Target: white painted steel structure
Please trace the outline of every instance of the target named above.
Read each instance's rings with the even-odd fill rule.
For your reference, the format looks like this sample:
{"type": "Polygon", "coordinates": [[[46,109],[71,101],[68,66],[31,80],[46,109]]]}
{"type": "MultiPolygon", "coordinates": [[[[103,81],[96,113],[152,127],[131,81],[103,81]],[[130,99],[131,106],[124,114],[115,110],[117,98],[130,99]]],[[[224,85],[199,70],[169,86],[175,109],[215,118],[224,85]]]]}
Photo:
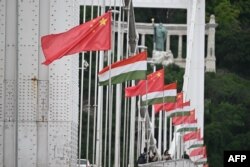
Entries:
{"type": "Polygon", "coordinates": [[[79,5],[77,0],[70,1],[52,0],[0,0],[0,7],[0,90],[0,167],[12,167],[16,166],[21,167],[49,167],[64,167],[76,165],[77,151],[78,115],[78,100],[78,56],[73,56],[65,58],[52,64],[48,67],[41,64],[45,59],[40,48],[40,36],[51,33],[59,33],[79,24],[79,5]]]}

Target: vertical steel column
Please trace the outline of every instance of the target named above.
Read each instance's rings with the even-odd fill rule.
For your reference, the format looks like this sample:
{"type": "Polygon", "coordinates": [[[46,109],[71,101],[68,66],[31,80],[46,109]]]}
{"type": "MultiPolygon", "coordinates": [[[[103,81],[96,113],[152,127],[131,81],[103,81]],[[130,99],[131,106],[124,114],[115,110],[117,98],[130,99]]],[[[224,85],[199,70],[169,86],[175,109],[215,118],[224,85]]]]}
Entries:
{"type": "Polygon", "coordinates": [[[5,61],[4,77],[4,88],[5,92],[4,101],[4,123],[3,144],[2,142],[3,148],[3,161],[4,165],[8,166],[12,166],[14,167],[17,161],[16,152],[16,142],[17,144],[16,134],[15,121],[16,123],[17,102],[17,87],[16,83],[17,79],[16,75],[17,71],[16,61],[17,61],[17,0],[6,0],[4,6],[0,8],[5,8],[0,12],[4,12],[3,17],[4,15],[4,28],[1,34],[5,36],[1,39],[5,40],[4,47],[4,52],[3,56],[5,57],[5,61]]]}
{"type": "Polygon", "coordinates": [[[5,1],[0,1],[0,166],[3,167],[4,165],[4,120],[5,116],[4,112],[5,108],[5,70],[5,65],[6,57],[5,59],[6,53],[6,43],[5,39],[6,35],[6,20],[7,22],[6,13],[6,8],[7,2],[4,0],[5,1]]]}
{"type": "Polygon", "coordinates": [[[197,116],[198,124],[201,128],[201,135],[203,138],[204,130],[204,74],[205,70],[204,69],[204,61],[205,55],[204,57],[205,37],[205,0],[195,0],[190,2],[188,10],[188,21],[187,19],[188,26],[187,33],[188,31],[187,37],[188,41],[187,42],[188,47],[187,48],[186,71],[185,70],[183,90],[185,94],[185,99],[190,99],[192,108],[195,108],[197,112],[197,116]],[[195,87],[197,89],[192,89],[195,87]]]}
{"type": "Polygon", "coordinates": [[[40,37],[49,34],[49,30],[50,8],[50,4],[49,0],[42,0],[44,1],[39,1],[39,29],[38,44],[39,42],[38,49],[39,53],[38,58],[38,85],[37,114],[37,166],[39,167],[43,167],[48,166],[48,112],[48,105],[49,99],[48,101],[49,91],[49,74],[48,67],[47,67],[41,64],[44,60],[44,56],[40,46],[41,46],[40,37]]]}

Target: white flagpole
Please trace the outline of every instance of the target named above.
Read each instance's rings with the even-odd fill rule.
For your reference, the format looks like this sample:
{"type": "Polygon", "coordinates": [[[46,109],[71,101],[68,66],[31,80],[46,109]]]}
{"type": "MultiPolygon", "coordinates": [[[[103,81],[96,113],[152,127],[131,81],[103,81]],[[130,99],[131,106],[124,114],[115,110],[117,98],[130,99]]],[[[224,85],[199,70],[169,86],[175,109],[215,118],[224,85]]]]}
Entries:
{"type": "MultiPolygon", "coordinates": [[[[151,115],[152,123],[152,130],[153,128],[152,133],[153,138],[154,137],[155,125],[155,113],[153,105],[152,106],[152,111],[151,115]]],[[[156,72],[156,67],[157,66],[153,65],[153,72],[156,72]]]]}
{"type": "MultiPolygon", "coordinates": [[[[125,159],[126,155],[126,132],[127,128],[126,127],[127,113],[127,98],[125,98],[124,107],[124,112],[125,110],[124,115],[124,119],[123,117],[124,121],[124,125],[123,140],[123,158],[122,167],[124,167],[126,162],[125,161],[126,157],[125,159]]],[[[125,84],[125,88],[127,86],[126,82],[125,84]]]]}
{"type": "MultiPolygon", "coordinates": [[[[78,162],[77,162],[79,166],[80,167],[81,152],[81,148],[82,134],[82,120],[83,104],[83,95],[84,79],[84,53],[82,53],[82,57],[81,72],[81,85],[80,100],[80,116],[79,131],[79,141],[78,145],[79,143],[78,148],[78,162]]],[[[83,24],[86,20],[86,5],[84,5],[83,21],[83,24]]]]}
{"type": "Polygon", "coordinates": [[[108,104],[109,108],[109,147],[108,151],[109,149],[108,153],[109,157],[108,155],[109,159],[108,157],[108,167],[111,167],[111,149],[112,133],[112,109],[113,93],[113,86],[111,84],[111,62],[112,60],[111,53],[109,50],[108,59],[109,62],[107,63],[110,65],[109,72],[109,88],[108,86],[109,94],[108,92],[109,96],[109,106],[108,104]]]}
{"type": "MultiPolygon", "coordinates": [[[[169,137],[169,148],[170,148],[172,140],[172,118],[170,118],[170,123],[169,121],[170,126],[170,128],[169,126],[170,131],[169,134],[170,132],[169,137]]],[[[166,115],[167,115],[167,114],[166,113],[166,115]]]]}
{"type": "Polygon", "coordinates": [[[107,157],[107,137],[108,121],[108,110],[109,112],[108,107],[109,97],[108,90],[109,90],[107,86],[106,93],[106,102],[105,117],[105,126],[104,130],[105,128],[104,137],[104,162],[103,166],[106,167],[107,157]]]}
{"type": "MultiPolygon", "coordinates": [[[[102,147],[102,128],[101,130],[102,125],[102,121],[103,105],[103,86],[99,86],[98,89],[98,102],[97,115],[97,119],[96,142],[96,163],[97,167],[101,167],[101,161],[102,157],[101,153],[102,147]]],[[[100,51],[99,62],[99,70],[102,70],[103,68],[104,56],[104,52],[102,51],[100,51]]],[[[104,14],[105,10],[105,0],[103,0],[102,4],[101,13],[104,14]]]]}
{"type": "MultiPolygon", "coordinates": [[[[130,146],[129,153],[129,165],[130,167],[134,167],[134,148],[135,132],[135,118],[136,102],[136,97],[131,97],[131,106],[130,123],[130,141],[129,148],[130,146]]],[[[132,0],[130,0],[128,5],[127,16],[127,30],[128,28],[127,37],[127,41],[129,38],[129,23],[130,21],[129,22],[130,15],[129,17],[130,11],[130,10],[134,10],[129,8],[132,6],[130,5],[132,0]]],[[[131,84],[131,86],[133,86],[135,85],[135,81],[132,81],[131,84]]],[[[127,45],[128,53],[126,54],[130,55],[129,53],[128,44],[127,42],[127,45]]]]}
{"type": "MultiPolygon", "coordinates": [[[[92,54],[93,54],[91,50],[90,55],[89,70],[89,78],[88,93],[88,109],[87,124],[87,137],[86,152],[86,157],[87,161],[89,157],[88,153],[89,149],[89,130],[90,118],[91,102],[91,85],[92,81],[91,77],[92,73],[92,54]]],[[[91,13],[91,21],[93,18],[93,2],[92,0],[91,13]]]]}
{"type": "Polygon", "coordinates": [[[94,120],[93,131],[93,148],[92,159],[92,163],[95,164],[95,148],[96,132],[96,120],[97,104],[97,77],[98,73],[97,75],[98,71],[98,59],[99,55],[97,51],[96,54],[96,58],[95,73],[95,87],[94,91],[95,89],[94,94],[94,103],[93,108],[94,106],[94,115],[93,122],[94,120]]]}
{"type": "Polygon", "coordinates": [[[167,114],[164,110],[163,112],[164,122],[164,127],[163,130],[164,128],[163,136],[164,134],[163,139],[163,150],[164,152],[167,148],[167,114]]]}
{"type": "Polygon", "coordinates": [[[129,162],[129,123],[130,111],[129,107],[130,105],[130,101],[127,101],[127,111],[126,109],[127,113],[127,117],[126,124],[127,125],[126,130],[127,128],[126,135],[126,144],[125,159],[125,165],[126,167],[129,162]]]}
{"type": "Polygon", "coordinates": [[[162,145],[161,140],[162,142],[161,138],[162,140],[162,111],[160,111],[159,116],[159,120],[158,135],[158,149],[161,154],[162,150],[161,152],[162,145]]]}
{"type": "MultiPolygon", "coordinates": [[[[120,167],[120,136],[121,130],[120,132],[121,116],[121,100],[122,92],[121,94],[122,88],[122,84],[117,84],[116,87],[116,118],[115,135],[115,155],[114,166],[116,167],[120,167]]],[[[118,30],[117,32],[118,36],[118,40],[117,45],[118,43],[117,54],[117,61],[120,61],[122,53],[121,48],[121,1],[119,1],[119,8],[118,25],[118,30]]],[[[115,23],[115,18],[114,21],[115,23]]]]}
{"type": "MultiPolygon", "coordinates": [[[[96,117],[97,113],[97,84],[98,68],[99,52],[96,52],[96,59],[95,74],[95,93],[94,108],[94,125],[93,130],[94,128],[93,133],[93,153],[92,157],[93,156],[92,160],[93,162],[91,163],[96,164],[95,157],[96,149],[95,145],[96,147],[96,124],[97,120],[96,119],[97,115],[96,117]]],[[[99,6],[97,8],[97,16],[99,16],[100,10],[99,6]]],[[[99,4],[99,2],[97,3],[99,4]]]]}
{"type": "Polygon", "coordinates": [[[141,152],[141,124],[142,120],[140,112],[141,112],[140,102],[140,98],[138,101],[138,113],[137,111],[138,114],[138,118],[137,116],[138,120],[138,122],[137,126],[138,124],[137,129],[138,127],[137,132],[137,154],[136,154],[138,158],[141,152]]]}

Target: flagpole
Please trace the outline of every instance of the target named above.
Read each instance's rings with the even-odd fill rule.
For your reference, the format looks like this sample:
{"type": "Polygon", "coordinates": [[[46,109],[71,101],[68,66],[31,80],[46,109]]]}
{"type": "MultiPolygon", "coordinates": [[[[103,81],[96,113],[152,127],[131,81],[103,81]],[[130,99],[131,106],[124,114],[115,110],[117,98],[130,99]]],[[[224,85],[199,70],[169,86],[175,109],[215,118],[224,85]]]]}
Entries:
{"type": "MultiPolygon", "coordinates": [[[[81,148],[82,134],[82,120],[83,104],[83,95],[84,79],[84,53],[82,53],[82,58],[81,73],[81,90],[80,105],[80,116],[79,131],[79,143],[78,150],[79,148],[78,153],[78,163],[79,167],[80,167],[81,152],[81,148]]],[[[86,5],[84,5],[83,21],[83,24],[86,20],[86,5]]]]}
{"type": "Polygon", "coordinates": [[[96,58],[95,73],[95,87],[94,91],[95,89],[94,94],[94,103],[93,108],[94,106],[94,117],[93,122],[94,120],[93,131],[93,148],[92,159],[92,163],[95,164],[95,142],[96,136],[95,138],[96,134],[96,120],[97,104],[97,77],[98,73],[97,75],[98,71],[98,60],[99,54],[100,53],[96,52],[96,58]]]}
{"type": "MultiPolygon", "coordinates": [[[[126,151],[126,134],[127,128],[126,127],[127,113],[127,98],[125,98],[124,105],[124,112],[125,110],[124,115],[124,119],[123,117],[124,122],[124,126],[123,139],[123,158],[122,167],[124,167],[126,162],[125,161],[126,153],[125,155],[126,151]]],[[[127,87],[127,83],[125,83],[125,87],[127,87]]]]}
{"type": "Polygon", "coordinates": [[[170,148],[172,140],[172,118],[170,117],[169,125],[170,127],[169,126],[170,131],[169,134],[170,132],[169,137],[169,148],[170,148]]]}
{"type": "Polygon", "coordinates": [[[127,105],[127,115],[126,126],[127,124],[126,130],[127,128],[126,135],[126,144],[125,159],[125,166],[127,166],[129,162],[129,134],[130,130],[129,129],[129,125],[130,111],[129,107],[130,105],[130,101],[126,101],[128,102],[127,105]]]}
{"type": "Polygon", "coordinates": [[[167,114],[164,110],[163,112],[164,122],[164,127],[163,130],[164,128],[163,136],[164,134],[163,141],[163,150],[164,152],[167,148],[167,114]]]}
{"type": "MultiPolygon", "coordinates": [[[[130,167],[134,167],[134,148],[135,132],[135,118],[136,102],[136,97],[132,97],[131,100],[131,106],[130,123],[130,142],[129,147],[130,145],[129,154],[129,163],[130,167]]],[[[129,0],[129,2],[127,12],[127,30],[128,28],[127,37],[127,41],[129,38],[129,33],[130,17],[130,13],[132,9],[131,10],[131,6],[132,0],[129,0]]],[[[134,86],[135,84],[135,80],[131,81],[131,86],[134,86]]],[[[130,53],[129,51],[128,54],[129,56],[131,52],[132,51],[133,53],[134,55],[135,51],[133,51],[131,49],[133,48],[130,48],[130,53]]],[[[128,46],[127,44],[127,48],[129,48],[128,46]]]]}
{"type": "MultiPolygon", "coordinates": [[[[99,56],[100,56],[99,52],[96,52],[96,64],[95,68],[96,66],[95,75],[95,94],[94,109],[94,126],[93,130],[94,128],[93,133],[93,153],[92,157],[93,156],[92,160],[93,162],[91,163],[96,164],[95,156],[96,150],[96,132],[97,134],[96,130],[97,130],[96,128],[97,124],[96,126],[97,122],[97,96],[98,98],[97,91],[97,84],[98,80],[97,82],[98,70],[98,64],[99,56]]],[[[100,9],[98,5],[97,6],[97,16],[101,15],[100,14],[100,9]]],[[[98,0],[98,4],[99,4],[99,0],[98,0]]]]}
{"type": "MultiPolygon", "coordinates": [[[[152,135],[154,138],[155,124],[155,113],[153,105],[152,106],[152,111],[151,116],[152,122],[152,126],[153,132],[152,130],[152,135]]],[[[153,66],[153,72],[157,71],[156,70],[156,66],[154,64],[153,66]]]]}
{"type": "MultiPolygon", "coordinates": [[[[121,129],[120,131],[121,119],[121,102],[122,92],[121,94],[122,88],[122,84],[117,84],[116,87],[116,118],[115,135],[115,155],[114,166],[119,167],[120,167],[120,137],[121,129]]],[[[121,1],[119,1],[119,7],[118,24],[118,30],[117,32],[118,36],[117,57],[117,61],[119,61],[121,60],[121,56],[120,55],[122,54],[121,47],[121,1]]],[[[115,25],[115,20],[117,19],[114,19],[114,23],[115,25]]]]}
{"type": "MultiPolygon", "coordinates": [[[[87,124],[87,140],[86,144],[87,142],[86,149],[86,157],[87,161],[89,157],[88,152],[89,154],[89,131],[90,125],[89,127],[90,122],[90,118],[91,102],[91,85],[92,81],[91,77],[92,73],[92,54],[93,54],[91,50],[90,54],[89,67],[89,78],[88,93],[88,109],[87,124]]],[[[93,0],[92,0],[91,11],[91,21],[93,18],[93,0]]]]}
{"type": "Polygon", "coordinates": [[[162,150],[161,152],[162,148],[161,150],[162,146],[161,147],[162,142],[161,144],[162,138],[162,111],[160,111],[159,116],[159,124],[158,139],[158,149],[161,155],[162,150]]]}
{"type": "Polygon", "coordinates": [[[104,162],[103,166],[106,167],[107,155],[107,137],[108,121],[108,110],[109,112],[108,108],[109,96],[108,92],[109,94],[108,90],[109,90],[107,86],[106,93],[106,103],[105,107],[106,105],[105,114],[105,126],[104,130],[105,128],[104,137],[104,162]]]}
{"type": "MultiPolygon", "coordinates": [[[[101,130],[102,124],[102,119],[103,97],[103,86],[98,86],[98,99],[97,116],[97,122],[96,139],[96,163],[97,167],[101,167],[101,160],[102,154],[101,156],[102,144],[102,128],[101,130]]],[[[103,67],[104,57],[104,51],[100,51],[99,62],[99,69],[100,71],[103,67]]],[[[105,0],[102,1],[101,13],[104,14],[105,10],[105,0]]]]}
{"type": "Polygon", "coordinates": [[[136,153],[137,157],[139,157],[141,148],[141,124],[142,120],[140,112],[141,112],[140,101],[140,99],[138,99],[138,105],[137,103],[138,107],[138,117],[137,132],[137,155],[136,153]]]}

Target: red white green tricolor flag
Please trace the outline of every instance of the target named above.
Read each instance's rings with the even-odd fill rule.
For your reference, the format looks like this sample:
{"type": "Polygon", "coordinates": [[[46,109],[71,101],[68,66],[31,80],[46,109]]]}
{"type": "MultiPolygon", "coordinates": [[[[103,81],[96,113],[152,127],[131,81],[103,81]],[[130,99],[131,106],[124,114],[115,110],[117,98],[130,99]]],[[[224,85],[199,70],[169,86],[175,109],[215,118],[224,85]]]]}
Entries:
{"type": "Polygon", "coordinates": [[[130,57],[121,61],[119,61],[106,67],[100,71],[98,75],[99,77],[99,84],[102,85],[108,85],[109,83],[109,79],[111,80],[111,84],[115,84],[120,83],[131,80],[139,80],[144,79],[146,78],[147,64],[147,52],[142,52],[138,54],[130,57]]]}
{"type": "Polygon", "coordinates": [[[170,83],[172,84],[165,85],[163,89],[164,90],[152,92],[146,94],[142,96],[142,105],[145,105],[147,103],[149,105],[160,103],[167,102],[175,102],[177,93],[177,84],[175,83],[170,83]]]}
{"type": "Polygon", "coordinates": [[[195,131],[184,134],[183,139],[184,143],[184,147],[186,151],[187,149],[187,153],[190,153],[193,149],[203,146],[204,142],[202,138],[200,136],[200,129],[196,130],[198,131],[195,131]]]}
{"type": "Polygon", "coordinates": [[[178,132],[185,132],[196,131],[198,128],[197,123],[185,123],[183,124],[182,124],[175,126],[175,131],[178,132]]]}
{"type": "Polygon", "coordinates": [[[207,156],[206,153],[206,146],[201,146],[203,147],[199,147],[191,151],[189,155],[190,159],[194,162],[195,162],[200,159],[203,158],[205,158],[207,156]]]}
{"type": "Polygon", "coordinates": [[[128,97],[141,96],[147,93],[152,92],[159,91],[163,89],[164,85],[164,69],[161,69],[148,75],[147,76],[147,80],[143,80],[139,81],[137,85],[125,88],[125,97],[128,97]]]}
{"type": "Polygon", "coordinates": [[[195,110],[191,110],[190,107],[191,106],[185,106],[184,108],[180,109],[178,109],[167,112],[168,116],[170,117],[185,116],[190,116],[190,112],[194,111],[195,110]]]}

